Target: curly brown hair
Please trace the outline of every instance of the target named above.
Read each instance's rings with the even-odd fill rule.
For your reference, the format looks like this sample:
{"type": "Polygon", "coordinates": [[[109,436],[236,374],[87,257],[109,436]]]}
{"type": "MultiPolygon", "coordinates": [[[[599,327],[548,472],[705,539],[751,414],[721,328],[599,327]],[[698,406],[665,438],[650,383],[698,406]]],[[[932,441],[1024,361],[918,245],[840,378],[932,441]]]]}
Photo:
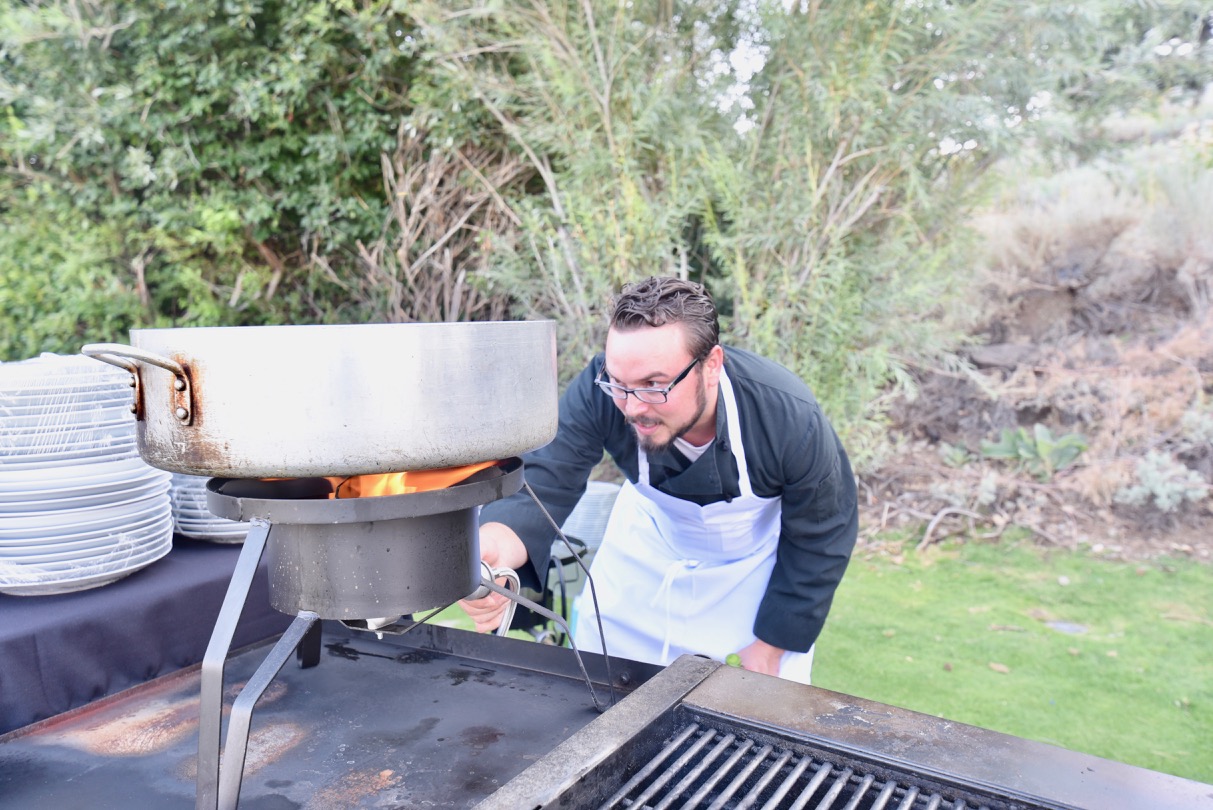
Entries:
{"type": "Polygon", "coordinates": [[[624,286],[614,298],[610,320],[610,328],[627,331],[645,326],[658,327],[673,323],[683,323],[687,329],[689,350],[694,358],[703,360],[719,341],[719,324],[717,311],[713,299],[703,285],[674,277],[651,277],[624,286]]]}

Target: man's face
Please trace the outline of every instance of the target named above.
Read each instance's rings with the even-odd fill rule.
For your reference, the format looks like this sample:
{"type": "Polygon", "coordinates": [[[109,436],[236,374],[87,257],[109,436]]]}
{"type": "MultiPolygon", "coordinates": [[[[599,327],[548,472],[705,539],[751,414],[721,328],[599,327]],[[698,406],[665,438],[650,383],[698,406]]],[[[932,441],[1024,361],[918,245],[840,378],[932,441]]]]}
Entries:
{"type": "MultiPolygon", "coordinates": [[[[662,404],[642,403],[633,394],[622,400],[613,400],[635,431],[640,445],[647,453],[663,450],[679,436],[695,444],[705,444],[715,436],[715,388],[718,378],[718,348],[703,362],[699,363],[669,392],[668,401],[662,404]]],[[[612,329],[608,332],[605,350],[605,379],[628,388],[665,388],[695,359],[686,346],[686,328],[680,323],[659,327],[645,327],[624,331],[612,329]]]]}

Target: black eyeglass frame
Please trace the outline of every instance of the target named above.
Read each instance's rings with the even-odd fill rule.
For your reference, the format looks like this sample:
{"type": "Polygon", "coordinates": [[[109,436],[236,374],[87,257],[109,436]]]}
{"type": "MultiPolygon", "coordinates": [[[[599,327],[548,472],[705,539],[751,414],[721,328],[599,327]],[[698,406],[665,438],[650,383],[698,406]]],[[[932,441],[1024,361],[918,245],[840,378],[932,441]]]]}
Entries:
{"type": "Polygon", "coordinates": [[[687,376],[690,372],[703,358],[698,356],[666,386],[659,388],[628,388],[602,379],[605,369],[605,362],[593,382],[606,394],[616,400],[626,400],[629,394],[634,395],[642,403],[653,405],[665,404],[672,389],[687,376]],[[645,397],[655,397],[655,399],[649,399],[645,397]]]}

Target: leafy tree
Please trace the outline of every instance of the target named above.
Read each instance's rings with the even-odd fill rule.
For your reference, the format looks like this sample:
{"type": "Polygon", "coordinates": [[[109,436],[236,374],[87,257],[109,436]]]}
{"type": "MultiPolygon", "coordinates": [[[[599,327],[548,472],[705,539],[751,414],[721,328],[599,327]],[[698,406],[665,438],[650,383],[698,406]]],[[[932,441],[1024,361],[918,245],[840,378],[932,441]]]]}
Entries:
{"type": "Polygon", "coordinates": [[[1194,4],[1126,13],[1117,3],[1096,1],[1066,6],[1017,0],[866,2],[601,4],[588,2],[497,3],[486,0],[459,7],[433,3],[416,12],[428,60],[439,68],[417,116],[448,108],[489,111],[489,126],[529,159],[543,185],[511,200],[522,220],[518,239],[497,253],[494,277],[532,303],[531,314],[559,318],[573,366],[600,344],[602,324],[592,316],[619,282],[658,271],[705,279],[727,313],[728,338],[782,360],[810,381],[861,461],[875,453],[882,441],[882,403],[889,384],[912,385],[908,368],[954,345],[965,302],[950,294],[965,286],[966,213],[982,200],[990,168],[1028,144],[1065,147],[1075,142],[1075,127],[1154,92],[1144,80],[1145,47],[1159,36],[1152,23],[1200,20],[1194,4]],[[738,57],[747,55],[758,68],[752,79],[738,57]],[[1086,119],[1058,114],[1080,105],[1086,119]]]}
{"type": "MultiPolygon", "coordinates": [[[[502,306],[464,288],[445,221],[454,209],[434,211],[434,203],[469,196],[440,186],[458,186],[465,164],[487,176],[493,166],[449,155],[439,161],[444,176],[428,186],[413,186],[398,157],[429,161],[424,135],[401,128],[416,62],[411,24],[387,2],[327,3],[292,0],[201,2],[98,1],[85,3],[7,4],[0,14],[0,155],[6,165],[0,180],[0,209],[13,226],[0,237],[0,276],[7,292],[0,300],[0,356],[19,357],[41,350],[74,351],[83,339],[118,338],[130,326],[263,324],[296,321],[396,320],[502,312],[502,306]],[[434,241],[446,236],[445,252],[417,263],[434,241]],[[430,212],[420,219],[400,209],[409,205],[430,212]],[[413,297],[430,309],[418,312],[413,297]]],[[[472,199],[473,215],[493,207],[472,199]]],[[[505,188],[514,177],[494,177],[505,188]]],[[[462,250],[477,237],[463,235],[462,250]]]]}
{"type": "Polygon", "coordinates": [[[566,373],[581,366],[601,345],[604,329],[603,306],[622,282],[652,274],[704,275],[705,267],[695,265],[685,233],[704,207],[703,158],[729,125],[711,99],[724,88],[720,61],[734,45],[737,28],[731,3],[655,3],[533,2],[513,3],[477,2],[455,11],[446,3],[412,4],[428,64],[435,66],[422,95],[415,92],[414,124],[454,140],[498,134],[504,148],[523,157],[534,172],[534,182],[507,197],[520,222],[513,242],[498,245],[486,281],[513,292],[517,312],[530,316],[557,319],[566,373]],[[475,134],[445,113],[451,109],[467,113],[475,134]]]}
{"type": "Polygon", "coordinates": [[[1129,4],[1100,0],[1058,6],[1041,0],[785,1],[607,3],[594,0],[309,2],[305,0],[92,0],[80,4],[52,0],[0,8],[0,210],[11,226],[0,232],[0,357],[74,348],[82,340],[116,337],[128,326],[520,317],[557,318],[566,374],[602,343],[602,305],[621,282],[656,272],[703,279],[721,302],[728,339],[780,359],[810,381],[861,463],[880,446],[883,392],[911,384],[910,367],[951,345],[966,272],[964,216],[981,200],[991,167],[1028,144],[1073,152],[1103,116],[1175,87],[1191,93],[1208,73],[1210,16],[1197,0],[1129,4]]]}

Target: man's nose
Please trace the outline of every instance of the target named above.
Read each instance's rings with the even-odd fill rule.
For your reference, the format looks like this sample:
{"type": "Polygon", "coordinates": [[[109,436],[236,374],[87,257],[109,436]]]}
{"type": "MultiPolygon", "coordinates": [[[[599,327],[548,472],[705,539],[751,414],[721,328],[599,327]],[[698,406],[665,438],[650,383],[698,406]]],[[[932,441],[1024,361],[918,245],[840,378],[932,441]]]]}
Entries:
{"type": "Polygon", "coordinates": [[[629,394],[623,404],[623,409],[626,416],[632,417],[644,414],[651,408],[651,405],[643,402],[633,394],[629,394]]]}

